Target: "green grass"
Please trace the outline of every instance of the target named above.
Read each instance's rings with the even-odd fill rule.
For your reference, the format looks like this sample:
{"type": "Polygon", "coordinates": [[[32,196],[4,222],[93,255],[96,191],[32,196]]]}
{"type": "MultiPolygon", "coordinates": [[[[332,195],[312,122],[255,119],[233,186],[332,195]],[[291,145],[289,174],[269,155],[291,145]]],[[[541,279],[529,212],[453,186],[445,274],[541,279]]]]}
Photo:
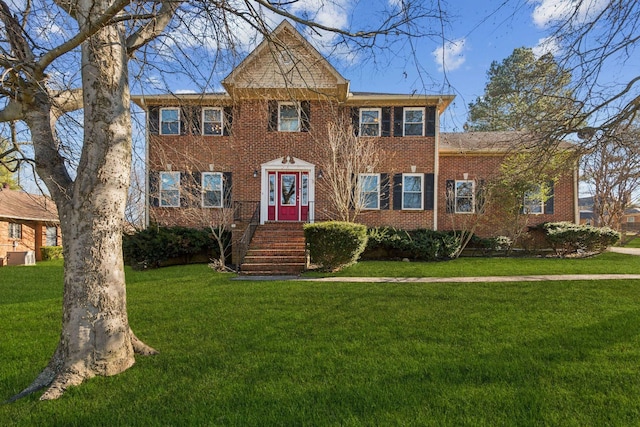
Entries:
{"type": "Polygon", "coordinates": [[[449,261],[433,262],[364,261],[360,262],[337,273],[308,272],[307,276],[368,277],[442,277],[473,276],[500,276],[554,274],[615,274],[619,273],[640,274],[640,258],[616,253],[607,252],[594,257],[584,258],[570,258],[566,259],[554,258],[461,258],[449,261]]]}
{"type": "MultiPolygon", "coordinates": [[[[36,395],[0,407],[0,425],[95,426],[214,425],[218,426],[379,425],[473,426],[556,425],[581,426],[640,425],[640,281],[602,281],[448,284],[422,283],[387,284],[235,281],[200,264],[142,272],[127,271],[130,321],[138,336],[162,352],[157,357],[139,358],[134,368],[112,378],[95,378],[67,392],[59,401],[39,402],[36,395]]],[[[0,399],[8,398],[30,382],[53,352],[59,334],[61,294],[61,268],[57,263],[42,263],[35,267],[0,267],[0,399]]],[[[608,273],[612,263],[636,270],[637,258],[608,253],[580,264],[586,270],[608,273]]],[[[459,269],[481,271],[481,259],[456,262],[459,269]]],[[[557,260],[541,260],[536,265],[541,272],[558,271],[557,260]]],[[[396,263],[392,270],[415,269],[414,263],[396,263]]],[[[576,260],[565,260],[569,270],[576,260]]],[[[526,271],[529,260],[520,260],[526,271]]]]}
{"type": "Polygon", "coordinates": [[[640,238],[636,237],[631,240],[626,244],[623,246],[630,248],[640,248],[640,238]]]}

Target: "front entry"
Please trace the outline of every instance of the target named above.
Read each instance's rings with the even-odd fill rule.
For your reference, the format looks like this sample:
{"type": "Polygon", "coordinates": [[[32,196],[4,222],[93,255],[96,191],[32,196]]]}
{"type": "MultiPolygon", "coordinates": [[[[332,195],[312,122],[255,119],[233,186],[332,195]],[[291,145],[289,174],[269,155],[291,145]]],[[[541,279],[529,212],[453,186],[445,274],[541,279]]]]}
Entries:
{"type": "Polygon", "coordinates": [[[305,171],[268,171],[268,178],[269,191],[268,201],[269,205],[268,212],[268,221],[307,221],[309,208],[309,172],[305,171]]]}

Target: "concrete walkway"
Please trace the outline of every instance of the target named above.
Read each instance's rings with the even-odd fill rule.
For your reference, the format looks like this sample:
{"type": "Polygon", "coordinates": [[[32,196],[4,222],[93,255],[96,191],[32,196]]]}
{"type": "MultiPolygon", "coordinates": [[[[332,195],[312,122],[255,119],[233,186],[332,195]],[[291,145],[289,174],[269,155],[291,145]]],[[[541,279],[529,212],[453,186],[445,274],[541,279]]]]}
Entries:
{"type": "Polygon", "coordinates": [[[570,275],[538,275],[516,276],[491,276],[469,277],[321,277],[317,278],[294,276],[240,276],[233,279],[240,281],[293,281],[316,282],[344,282],[367,283],[466,283],[493,282],[523,282],[546,281],[576,281],[609,280],[640,280],[640,274],[572,274],[570,275]]]}
{"type": "MultiPolygon", "coordinates": [[[[569,275],[536,275],[514,276],[492,276],[470,277],[331,277],[317,278],[294,276],[240,276],[233,279],[241,281],[286,281],[290,280],[314,282],[344,282],[367,283],[466,283],[493,282],[527,282],[544,281],[617,280],[640,280],[640,274],[571,274],[569,275]]],[[[640,256],[640,248],[611,247],[608,251],[619,253],[640,256]]]]}

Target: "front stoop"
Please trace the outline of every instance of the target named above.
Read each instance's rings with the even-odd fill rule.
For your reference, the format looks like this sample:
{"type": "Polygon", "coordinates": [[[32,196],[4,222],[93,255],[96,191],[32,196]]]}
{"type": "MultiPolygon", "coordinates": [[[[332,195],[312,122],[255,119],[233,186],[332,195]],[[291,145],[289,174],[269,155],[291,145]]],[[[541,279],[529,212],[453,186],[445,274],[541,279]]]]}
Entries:
{"type": "Polygon", "coordinates": [[[249,248],[239,271],[241,275],[263,276],[280,275],[300,275],[306,268],[307,262],[303,223],[297,222],[281,222],[277,223],[268,223],[258,226],[250,243],[249,248]]]}

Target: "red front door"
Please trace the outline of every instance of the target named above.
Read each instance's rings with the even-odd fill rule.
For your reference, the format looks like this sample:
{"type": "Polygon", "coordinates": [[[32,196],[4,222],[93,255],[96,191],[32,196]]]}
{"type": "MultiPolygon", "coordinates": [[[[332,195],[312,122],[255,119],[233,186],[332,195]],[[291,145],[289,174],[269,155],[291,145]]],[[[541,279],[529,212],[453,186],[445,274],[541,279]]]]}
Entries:
{"type": "Polygon", "coordinates": [[[299,221],[300,201],[300,197],[298,189],[300,173],[298,172],[278,172],[278,191],[277,195],[278,199],[278,220],[283,221],[299,221]]]}

